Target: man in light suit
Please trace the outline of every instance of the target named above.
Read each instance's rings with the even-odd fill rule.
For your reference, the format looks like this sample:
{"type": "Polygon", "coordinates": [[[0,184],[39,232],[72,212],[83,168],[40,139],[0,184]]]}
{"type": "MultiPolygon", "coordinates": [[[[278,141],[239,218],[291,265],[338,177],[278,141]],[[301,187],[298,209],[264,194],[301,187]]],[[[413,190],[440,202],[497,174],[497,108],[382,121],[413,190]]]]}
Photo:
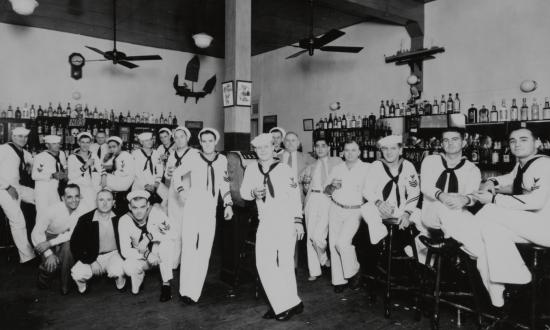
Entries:
{"type": "Polygon", "coordinates": [[[304,201],[305,194],[303,193],[301,175],[306,168],[307,167],[315,162],[315,159],[307,153],[300,152],[298,149],[300,145],[300,141],[298,135],[294,132],[289,132],[285,134],[284,143],[285,149],[281,155],[280,161],[289,165],[296,181],[300,186],[300,191],[301,201],[304,201]]]}

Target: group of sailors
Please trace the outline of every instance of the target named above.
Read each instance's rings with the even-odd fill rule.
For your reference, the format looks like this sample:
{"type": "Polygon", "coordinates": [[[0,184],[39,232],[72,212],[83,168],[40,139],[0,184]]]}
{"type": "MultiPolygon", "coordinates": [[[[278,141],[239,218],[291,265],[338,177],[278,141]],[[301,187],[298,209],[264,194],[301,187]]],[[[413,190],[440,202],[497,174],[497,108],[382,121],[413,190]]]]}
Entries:
{"type": "MultiPolygon", "coordinates": [[[[295,261],[297,240],[306,239],[309,279],[314,282],[329,268],[334,291],[339,294],[347,288],[354,290],[361,287],[361,272],[353,241],[362,220],[367,222],[370,244],[377,244],[388,234],[383,219],[393,218],[401,230],[413,225],[424,236],[437,229],[462,244],[462,249],[473,258],[493,304],[499,307],[504,305],[504,284],[524,284],[530,282],[531,275],[515,245],[520,241],[550,247],[549,223],[550,209],[550,158],[537,153],[540,141],[531,130],[520,128],[510,133],[509,145],[518,162],[511,172],[482,182],[479,168],[463,156],[464,128],[448,127],[441,134],[443,154],[425,156],[419,175],[412,163],[402,157],[403,143],[401,136],[387,136],[377,141],[383,158],[371,163],[360,161],[360,147],[354,140],[344,144],[344,159],[331,157],[328,142],[321,138],[314,141],[315,158],[299,151],[300,141],[297,134],[275,126],[269,133],[260,134],[251,141],[259,160],[246,167],[240,190],[241,198],[256,202],[259,221],[256,237],[256,266],[269,303],[266,319],[287,320],[304,310],[296,284],[295,261]],[[473,215],[470,206],[482,204],[481,210],[473,215]]],[[[159,266],[162,280],[160,301],[171,299],[172,272],[181,262],[179,293],[184,303],[193,304],[199,300],[206,276],[215,230],[218,197],[223,200],[225,220],[232,219],[233,213],[226,158],[215,150],[220,134],[211,127],[199,132],[200,150],[187,146],[191,134],[187,128],[179,127],[172,131],[164,127],[158,133],[162,145],[153,150],[153,133],[139,134],[140,148],[131,153],[121,150],[121,138],[99,133],[94,144],[92,135],[84,132],[77,137],[80,148],[67,157],[59,149],[59,139],[53,135],[46,138],[47,150],[33,158],[24,148],[29,131],[23,128],[13,129],[12,142],[0,146],[0,205],[8,218],[21,262],[27,262],[37,255],[41,257],[38,280],[39,286],[46,287],[55,271],[61,269],[62,292],[67,293],[71,277],[76,282],[79,292],[86,292],[89,278],[103,274],[115,279],[116,288],[123,291],[130,277],[132,293],[138,294],[147,269],[159,266]],[[35,203],[37,211],[36,225],[32,231],[32,245],[28,240],[20,201],[35,203]],[[25,173],[31,173],[35,184],[34,190],[29,187],[25,173]]],[[[425,246],[418,243],[419,259],[425,257],[425,246]]]]}

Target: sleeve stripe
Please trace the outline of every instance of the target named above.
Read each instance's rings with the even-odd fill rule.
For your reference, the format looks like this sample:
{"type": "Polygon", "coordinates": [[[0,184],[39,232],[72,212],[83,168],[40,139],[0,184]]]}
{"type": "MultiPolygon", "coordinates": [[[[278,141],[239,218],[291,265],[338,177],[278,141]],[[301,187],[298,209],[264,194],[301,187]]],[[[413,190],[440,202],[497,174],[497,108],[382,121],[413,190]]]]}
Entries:
{"type": "Polygon", "coordinates": [[[525,202],[517,197],[513,195],[510,195],[510,196],[523,204],[525,204],[525,202]]]}
{"type": "Polygon", "coordinates": [[[413,202],[418,200],[419,199],[419,195],[415,196],[415,197],[410,199],[406,201],[406,204],[409,204],[413,202]]]}

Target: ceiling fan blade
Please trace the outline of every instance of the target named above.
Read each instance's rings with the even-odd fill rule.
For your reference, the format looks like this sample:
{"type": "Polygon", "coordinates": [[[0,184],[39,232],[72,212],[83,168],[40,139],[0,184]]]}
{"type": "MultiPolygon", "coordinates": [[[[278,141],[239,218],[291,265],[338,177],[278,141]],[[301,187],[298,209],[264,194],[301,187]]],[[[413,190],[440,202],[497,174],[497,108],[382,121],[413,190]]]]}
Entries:
{"type": "Polygon", "coordinates": [[[338,52],[357,53],[361,51],[364,47],[357,47],[339,46],[323,46],[325,47],[321,47],[320,50],[325,51],[338,52]]]}
{"type": "Polygon", "coordinates": [[[143,55],[141,56],[127,56],[126,55],[125,60],[132,61],[152,60],[162,60],[162,57],[158,55],[143,55]]]}
{"type": "Polygon", "coordinates": [[[307,52],[307,50],[303,50],[301,51],[300,51],[285,58],[285,59],[289,59],[294,58],[301,55],[302,54],[306,52],[307,52]]]}
{"type": "Polygon", "coordinates": [[[139,66],[135,64],[127,61],[119,61],[115,63],[118,64],[119,64],[128,68],[131,69],[138,67],[139,66]]]}
{"type": "Polygon", "coordinates": [[[322,36],[318,38],[315,38],[314,43],[314,48],[319,48],[337,39],[345,34],[345,32],[339,30],[333,29],[332,29],[322,36]]]}
{"type": "Polygon", "coordinates": [[[105,53],[102,51],[96,48],[88,46],[84,46],[87,48],[104,56],[105,56],[105,53]]]}

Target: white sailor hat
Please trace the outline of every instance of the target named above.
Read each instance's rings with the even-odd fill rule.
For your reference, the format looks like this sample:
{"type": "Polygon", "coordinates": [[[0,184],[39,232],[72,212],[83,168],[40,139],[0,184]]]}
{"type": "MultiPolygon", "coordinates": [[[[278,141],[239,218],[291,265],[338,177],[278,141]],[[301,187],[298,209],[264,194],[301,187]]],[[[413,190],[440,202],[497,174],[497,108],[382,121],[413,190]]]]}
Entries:
{"type": "Polygon", "coordinates": [[[144,132],[138,135],[139,142],[140,141],[144,141],[152,139],[153,136],[151,132],[144,132]]]}
{"type": "Polygon", "coordinates": [[[402,144],[402,142],[403,140],[401,135],[390,135],[380,139],[378,142],[378,147],[380,148],[384,147],[388,147],[392,145],[402,144]]]}
{"type": "Polygon", "coordinates": [[[107,139],[107,143],[111,142],[112,141],[118,143],[120,145],[122,145],[122,141],[123,142],[121,138],[117,136],[112,136],[107,139]]]}
{"type": "Polygon", "coordinates": [[[276,132],[280,132],[283,138],[286,134],[286,132],[283,128],[279,127],[274,127],[270,129],[269,132],[270,133],[276,132]]]}
{"type": "Polygon", "coordinates": [[[158,133],[161,134],[159,133],[165,132],[169,133],[170,137],[171,136],[173,135],[171,130],[168,128],[164,127],[160,129],[158,133]]]}
{"type": "Polygon", "coordinates": [[[219,141],[220,135],[218,131],[216,129],[208,127],[205,127],[200,131],[198,135],[200,140],[201,135],[205,133],[211,133],[213,134],[215,138],[215,142],[217,143],[219,141]]]}
{"type": "Polygon", "coordinates": [[[48,135],[44,137],[44,142],[49,144],[56,143],[60,143],[61,141],[61,136],[53,135],[48,135]]]}
{"type": "Polygon", "coordinates": [[[30,130],[29,130],[24,127],[18,127],[12,130],[12,135],[18,135],[27,136],[30,132],[30,130]]]}
{"type": "Polygon", "coordinates": [[[273,144],[273,138],[271,134],[269,133],[262,133],[254,138],[251,142],[251,144],[255,147],[257,147],[263,145],[273,144]]]}
{"type": "Polygon", "coordinates": [[[92,141],[93,139],[93,138],[91,134],[89,133],[84,131],[84,132],[79,133],[77,136],[77,140],[79,140],[84,137],[87,137],[91,139],[92,141]]]}
{"type": "Polygon", "coordinates": [[[188,139],[192,138],[191,137],[191,133],[187,127],[183,126],[181,126],[177,127],[174,131],[174,134],[179,130],[183,131],[187,136],[188,139]]]}
{"type": "Polygon", "coordinates": [[[127,199],[129,202],[136,198],[142,198],[149,199],[150,195],[150,193],[144,190],[132,190],[134,191],[129,192],[127,196],[127,199]]]}

